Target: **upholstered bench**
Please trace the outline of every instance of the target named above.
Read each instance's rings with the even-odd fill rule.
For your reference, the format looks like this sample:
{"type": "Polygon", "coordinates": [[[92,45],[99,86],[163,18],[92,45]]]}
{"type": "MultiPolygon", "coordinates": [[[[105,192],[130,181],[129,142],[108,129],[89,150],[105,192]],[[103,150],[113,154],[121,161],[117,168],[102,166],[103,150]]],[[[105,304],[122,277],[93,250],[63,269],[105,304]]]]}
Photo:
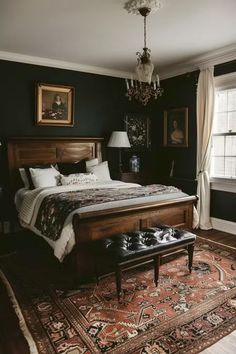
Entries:
{"type": "MultiPolygon", "coordinates": [[[[121,293],[121,279],[122,271],[128,269],[150,262],[154,262],[154,281],[157,287],[159,279],[159,271],[161,256],[165,253],[171,253],[181,249],[187,249],[188,253],[188,267],[191,274],[194,245],[196,235],[187,231],[181,230],[165,225],[161,225],[154,228],[149,228],[134,232],[130,232],[116,235],[96,241],[96,257],[97,259],[109,260],[109,263],[113,265],[115,271],[116,277],[117,295],[119,300],[121,293]]],[[[99,266],[97,263],[96,268],[96,274],[98,280],[98,272],[99,266]]]]}

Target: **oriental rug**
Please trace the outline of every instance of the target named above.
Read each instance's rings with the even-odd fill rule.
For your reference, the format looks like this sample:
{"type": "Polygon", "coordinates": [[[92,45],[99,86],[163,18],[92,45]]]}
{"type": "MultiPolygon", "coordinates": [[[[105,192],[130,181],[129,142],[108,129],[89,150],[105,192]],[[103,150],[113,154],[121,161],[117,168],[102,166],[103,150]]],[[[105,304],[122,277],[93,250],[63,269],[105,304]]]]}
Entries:
{"type": "Polygon", "coordinates": [[[234,249],[220,246],[214,243],[201,239],[195,246],[192,275],[188,273],[186,253],[182,254],[165,262],[160,268],[160,282],[157,288],[153,282],[153,271],[152,267],[139,268],[124,272],[122,280],[123,298],[121,302],[117,301],[116,293],[115,278],[111,275],[100,280],[98,285],[91,283],[84,287],[65,294],[52,283],[45,282],[46,274],[38,268],[30,267],[15,254],[0,260],[2,281],[5,285],[17,314],[21,328],[28,342],[31,353],[48,354],[95,354],[99,353],[118,354],[151,354],[198,353],[228,334],[236,328],[236,254],[234,249]]]}

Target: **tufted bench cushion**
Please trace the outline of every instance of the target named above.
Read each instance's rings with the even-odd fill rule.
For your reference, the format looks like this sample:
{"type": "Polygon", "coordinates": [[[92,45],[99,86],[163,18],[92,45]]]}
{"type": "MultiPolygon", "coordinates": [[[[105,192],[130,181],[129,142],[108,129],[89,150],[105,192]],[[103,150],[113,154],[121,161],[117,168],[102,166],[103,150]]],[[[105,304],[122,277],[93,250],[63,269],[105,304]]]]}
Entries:
{"type": "Polygon", "coordinates": [[[193,253],[193,249],[196,235],[187,231],[164,225],[161,225],[157,227],[148,228],[138,231],[119,234],[96,241],[96,253],[101,258],[109,259],[115,268],[118,298],[120,297],[121,289],[121,271],[130,267],[138,265],[147,261],[154,261],[155,281],[157,286],[159,275],[160,256],[164,253],[169,253],[179,249],[187,249],[189,256],[189,271],[191,272],[193,253]]]}
{"type": "Polygon", "coordinates": [[[196,235],[184,230],[181,230],[167,226],[160,226],[160,227],[144,229],[140,231],[129,232],[127,233],[119,234],[100,240],[101,245],[100,247],[101,251],[105,253],[112,258],[117,261],[122,260],[122,261],[129,260],[135,258],[139,256],[155,253],[156,250],[161,251],[169,250],[171,247],[184,245],[191,241],[196,240],[196,235]]]}

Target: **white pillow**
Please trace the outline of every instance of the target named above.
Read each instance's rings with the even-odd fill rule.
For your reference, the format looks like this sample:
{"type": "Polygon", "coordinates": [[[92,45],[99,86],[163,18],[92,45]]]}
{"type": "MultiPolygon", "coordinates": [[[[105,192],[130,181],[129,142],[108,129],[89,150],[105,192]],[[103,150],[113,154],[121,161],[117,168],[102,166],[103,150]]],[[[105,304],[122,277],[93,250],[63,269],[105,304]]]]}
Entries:
{"type": "Polygon", "coordinates": [[[57,186],[58,184],[58,178],[60,174],[60,172],[53,167],[49,168],[42,168],[44,169],[38,168],[31,168],[29,169],[32,179],[33,183],[35,188],[39,188],[57,186]]]}
{"type": "Polygon", "coordinates": [[[29,189],[30,185],[28,179],[27,174],[25,170],[25,168],[19,168],[19,172],[23,183],[25,188],[29,189]]]}
{"type": "Polygon", "coordinates": [[[99,182],[100,181],[106,181],[111,180],[108,164],[108,162],[106,161],[103,162],[97,165],[89,167],[87,169],[88,172],[92,172],[93,173],[97,176],[99,182]]]}
{"type": "Polygon", "coordinates": [[[86,161],[86,168],[87,172],[89,172],[88,169],[89,168],[93,166],[98,165],[99,161],[98,162],[98,158],[96,158],[86,161]]]}
{"type": "Polygon", "coordinates": [[[73,185],[78,184],[89,183],[94,182],[98,180],[97,176],[96,176],[92,173],[80,173],[76,174],[71,174],[67,176],[61,175],[61,184],[64,185],[73,185]]]}

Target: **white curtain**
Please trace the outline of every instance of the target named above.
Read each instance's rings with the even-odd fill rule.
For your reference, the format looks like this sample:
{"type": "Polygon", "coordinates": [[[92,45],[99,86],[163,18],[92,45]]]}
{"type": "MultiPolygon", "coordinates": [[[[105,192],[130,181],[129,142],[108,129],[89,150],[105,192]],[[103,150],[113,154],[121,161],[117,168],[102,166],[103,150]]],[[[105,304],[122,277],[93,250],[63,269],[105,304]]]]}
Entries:
{"type": "Polygon", "coordinates": [[[213,121],[215,93],[214,86],[214,68],[210,67],[200,71],[198,82],[197,97],[197,178],[198,182],[197,193],[199,197],[197,208],[199,216],[199,227],[204,230],[207,230],[212,228],[210,217],[210,188],[209,173],[210,163],[211,141],[211,137],[213,121]]]}

